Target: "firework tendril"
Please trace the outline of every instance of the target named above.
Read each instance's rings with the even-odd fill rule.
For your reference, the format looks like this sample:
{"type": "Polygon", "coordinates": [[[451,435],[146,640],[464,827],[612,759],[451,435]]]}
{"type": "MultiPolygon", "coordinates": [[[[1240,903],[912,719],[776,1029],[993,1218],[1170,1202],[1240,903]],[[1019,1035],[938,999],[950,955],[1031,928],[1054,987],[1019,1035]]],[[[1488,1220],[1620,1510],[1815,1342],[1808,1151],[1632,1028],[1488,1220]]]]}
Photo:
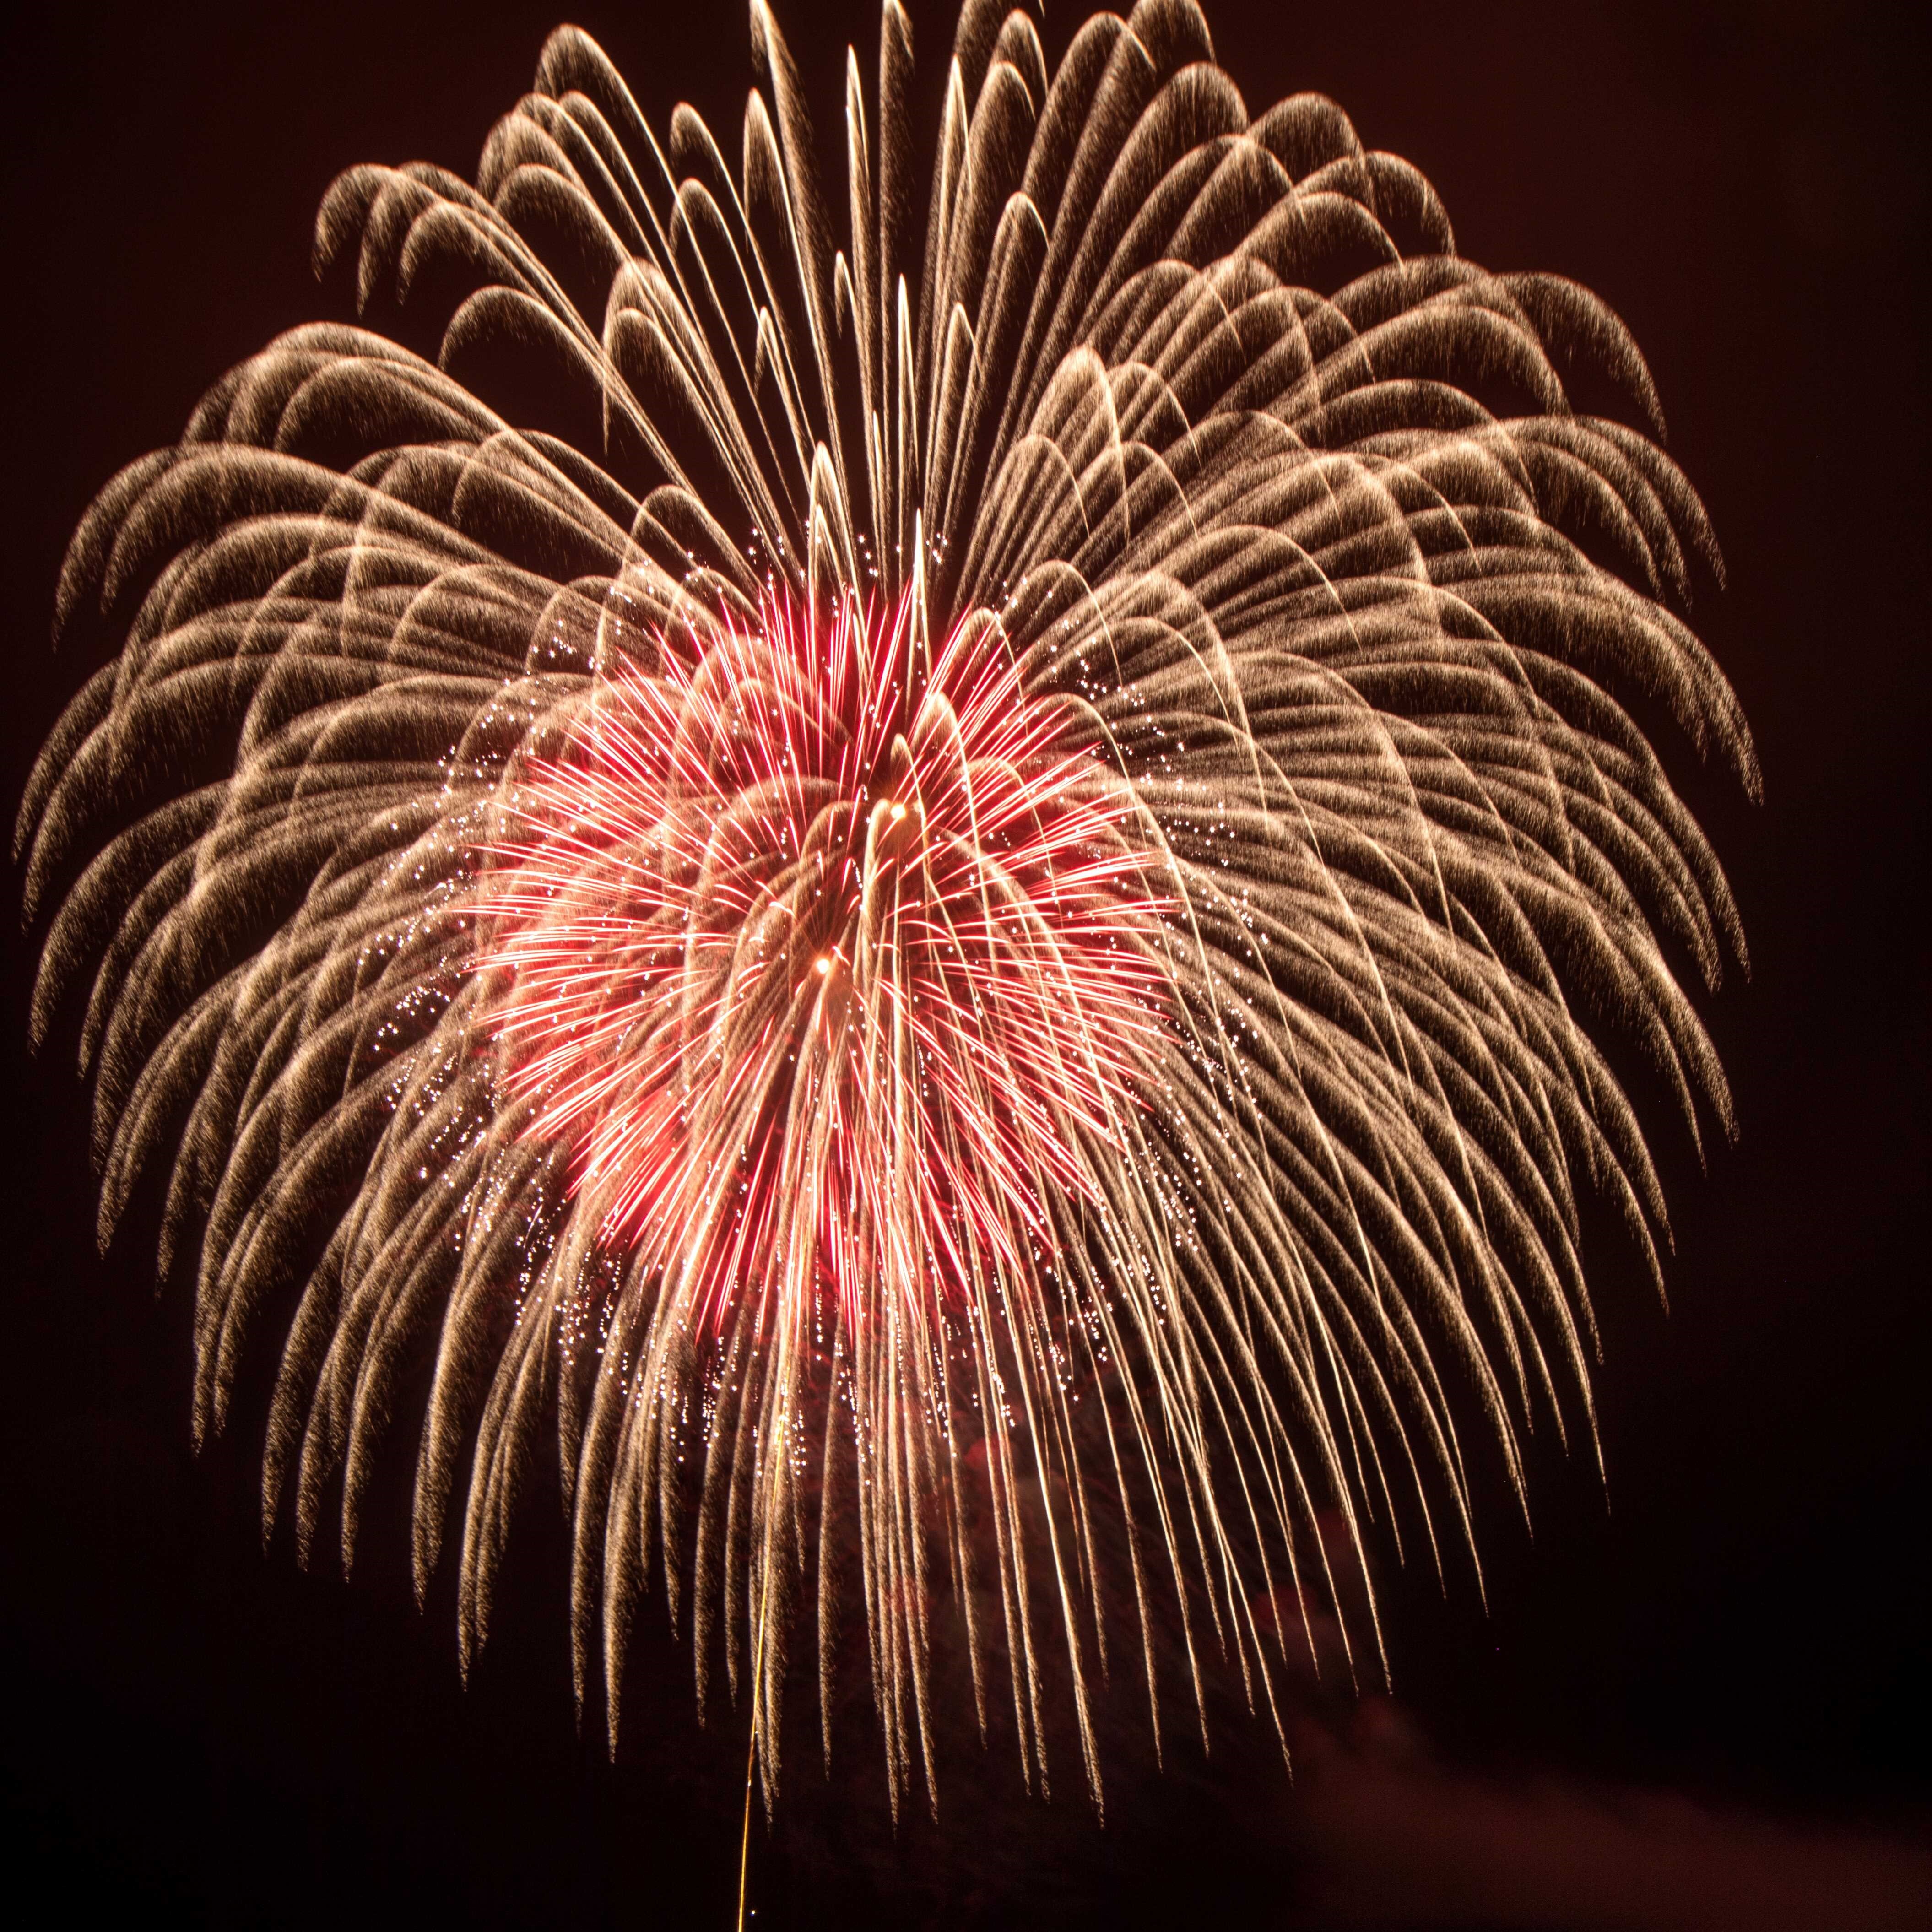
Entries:
{"type": "Polygon", "coordinates": [[[430,326],[435,361],[356,326],[296,328],[221,380],[176,444],[114,479],[73,540],[56,623],[116,650],[54,730],[21,809],[29,916],[47,919],[34,1036],[83,986],[104,1241],[146,1170],[164,1176],[160,1264],[195,1275],[196,1439],[223,1426],[251,1330],[286,1322],[264,1455],[263,1508],[311,1554],[338,1495],[344,1561],[412,1363],[433,1356],[414,1490],[418,1588],[457,1529],[462,1657],[483,1642],[520,1478],[553,1435],[570,1522],[578,1696],[602,1681],[614,1746],[628,1635],[654,1579],[692,1643],[701,1701],[722,1664],[776,1790],[782,1688],[814,1647],[826,1750],[840,1629],[862,1621],[895,1803],[916,1785],[936,1804],[934,1646],[964,1652],[981,1730],[1007,1704],[1025,1774],[1045,1785],[1053,1700],[1066,1700],[1096,1802],[1094,1689],[1125,1618],[1156,1737],[1175,1694],[1204,1721],[1210,1664],[1282,1727],[1281,1674],[1316,1606],[1348,1612],[1351,1660],[1382,1666],[1363,1550],[1371,1522],[1436,1565],[1472,1542],[1472,1431],[1522,1496],[1531,1429],[1594,1450],[1582,1213],[1606,1206],[1655,1275],[1665,1208],[1637,1117],[1604,1054],[1619,1040],[1698,1132],[1732,1126],[1724,1078],[1684,983],[1744,959],[1738,918],[1716,861],[1628,706],[1633,697],[1756,792],[1748,728],[1686,614],[1718,556],[1628,331],[1584,289],[1465,261],[1428,182],[1312,94],[1251,118],[1186,0],[1087,20],[1052,68],[1029,18],[972,0],[962,10],[928,172],[914,156],[910,26],[886,0],[873,80],[848,58],[845,206],[828,207],[792,61],[762,4],[739,172],[690,108],[655,133],[597,46],[560,28],[469,183],[432,166],[351,170],[321,207],[316,260],[430,326]]]}

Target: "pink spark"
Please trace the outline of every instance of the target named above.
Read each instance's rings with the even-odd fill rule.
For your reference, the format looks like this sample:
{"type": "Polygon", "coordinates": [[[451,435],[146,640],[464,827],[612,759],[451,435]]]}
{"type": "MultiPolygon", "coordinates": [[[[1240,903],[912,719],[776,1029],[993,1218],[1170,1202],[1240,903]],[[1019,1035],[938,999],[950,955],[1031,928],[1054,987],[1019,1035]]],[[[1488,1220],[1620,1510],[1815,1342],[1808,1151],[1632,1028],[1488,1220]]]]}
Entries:
{"type": "Polygon", "coordinates": [[[572,1188],[610,1244],[685,1276],[692,1306],[716,1324],[736,1294],[785,1280],[829,1288],[853,1318],[866,1290],[953,1303],[975,1277],[1034,1274],[1054,1240],[1056,1201],[1096,1202],[1090,1151],[1114,1147],[1144,1099],[1163,1028],[1159,894],[1131,794],[1071,700],[1028,695],[995,627],[956,632],[934,650],[920,639],[908,604],[882,614],[848,601],[817,628],[777,598],[752,625],[715,624],[694,656],[661,640],[654,667],[627,661],[602,677],[556,759],[533,766],[490,861],[478,965],[498,989],[491,1026],[508,1094],[528,1106],[527,1132],[568,1148],[572,1188]]]}

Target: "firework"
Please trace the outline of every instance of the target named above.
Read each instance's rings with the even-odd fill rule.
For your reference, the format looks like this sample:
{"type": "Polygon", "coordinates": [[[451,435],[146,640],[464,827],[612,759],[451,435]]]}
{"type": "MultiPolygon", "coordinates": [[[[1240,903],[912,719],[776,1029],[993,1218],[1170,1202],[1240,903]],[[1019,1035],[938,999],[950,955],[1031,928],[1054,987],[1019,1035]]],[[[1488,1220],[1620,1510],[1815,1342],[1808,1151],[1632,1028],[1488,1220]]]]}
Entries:
{"type": "MultiPolygon", "coordinates": [[[[1750,740],[1729,686],[1686,624],[1693,574],[1718,558],[1628,332],[1576,284],[1467,262],[1426,181],[1307,94],[1252,118],[1181,0],[1087,21],[1052,68],[1025,15],[964,7],[926,172],[911,140],[911,30],[887,0],[874,80],[848,62],[846,207],[829,212],[791,61],[761,5],[739,172],[690,109],[655,134],[597,46],[562,28],[468,184],[432,166],[352,170],[320,210],[318,264],[352,264],[358,296],[443,304],[435,362],[353,326],[295,329],[218,384],[180,441],[110,483],[74,539],[57,622],[119,644],[53,732],[21,810],[30,913],[50,913],[34,1030],[84,981],[104,1240],[146,1168],[166,1172],[160,1260],[196,1274],[196,1438],[222,1426],[254,1316],[290,1298],[262,1488],[310,1553],[338,1476],[344,1560],[409,1360],[434,1346],[413,1515],[419,1588],[458,1518],[462,1654],[483,1641],[518,1478],[553,1428],[571,1523],[579,1696],[603,1670],[614,1742],[627,1632],[654,1577],[692,1636],[701,1698],[718,1665],[748,1690],[767,1790],[777,1778],[781,1686],[814,1646],[824,1711],[842,1619],[863,1621],[895,1800],[914,1782],[934,1798],[932,1646],[962,1647],[982,1728],[1008,1702],[1027,1775],[1046,1780],[1048,1687],[1069,1696],[1096,1799],[1091,1691],[1112,1641],[1101,1582],[1120,1573],[1156,1736],[1168,1678],[1197,1712],[1211,1657],[1276,1721],[1283,1658],[1311,1639],[1273,1606],[1342,1602],[1372,1520],[1426,1550],[1468,1543],[1472,1422],[1522,1493],[1522,1437],[1538,1423],[1593,1445],[1579,1202],[1607,1203],[1654,1274],[1665,1210],[1639,1124],[1600,1044],[1615,1034],[1653,1066],[1690,1126],[1731,1125],[1724,1079],[1674,961],[1712,986],[1743,942],[1718,863],[1618,694],[1640,694],[1754,790],[1750,740]]],[[[1352,1654],[1379,1657],[1371,1600],[1352,1654]]]]}

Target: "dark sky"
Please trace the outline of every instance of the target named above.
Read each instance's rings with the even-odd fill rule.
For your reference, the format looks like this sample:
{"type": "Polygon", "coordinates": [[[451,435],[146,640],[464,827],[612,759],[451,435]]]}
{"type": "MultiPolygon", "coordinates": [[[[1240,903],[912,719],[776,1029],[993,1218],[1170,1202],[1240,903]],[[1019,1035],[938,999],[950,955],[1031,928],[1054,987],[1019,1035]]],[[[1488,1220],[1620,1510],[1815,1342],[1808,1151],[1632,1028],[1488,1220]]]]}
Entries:
{"type": "MultiPolygon", "coordinates": [[[[1706,498],[1728,559],[1730,587],[1697,618],[1756,733],[1766,802],[1748,807],[1676,743],[1668,758],[1726,863],[1753,953],[1750,982],[1704,1004],[1734,1084],[1743,1138],[1706,1175],[1655,1114],[1678,1250],[1666,1316],[1612,1243],[1588,1258],[1606,1338],[1599,1383],[1608,1503],[1593,1476],[1540,1444],[1533,1544],[1500,1508],[1480,1526],[1490,1565],[1486,1611],[1466,1577],[1389,1576],[1396,1707],[1377,1707],[1388,1736],[1424,1742],[1444,1837],[1590,1834],[1576,1817],[1712,1819],[1738,1870],[1808,1829],[1858,1826],[1917,1837],[1932,1818],[1932,1272],[1928,1268],[1928,238],[1932,238],[1924,28],[1825,1],[1483,8],[1209,6],[1221,58],[1252,110],[1303,89],[1333,94],[1370,145],[1407,155],[1449,207],[1461,248],[1496,268],[1569,274],[1625,317],[1650,358],[1670,422],[1670,448],[1706,498]]],[[[23,1046],[31,947],[8,939],[0,1030],[15,1157],[4,1167],[10,1362],[0,1423],[0,1612],[9,1665],[2,1776],[12,1867],[90,1910],[132,1909],[219,1926],[409,1920],[484,1926],[728,1922],[743,1739],[692,1717],[687,1662],[662,1646],[638,1736],[614,1772],[573,1727],[561,1612],[562,1550],[541,1496],[526,1510],[518,1582],[466,1690],[459,1684],[448,1580],[419,1616],[409,1593],[403,1530],[412,1443],[400,1430],[388,1511],[370,1523],[354,1586],[260,1547],[256,1497],[260,1407],[197,1461],[188,1450],[189,1312],[179,1292],[157,1301],[148,1228],[102,1261],[92,1240],[85,1099],[69,1025],[37,1063],[23,1046]]],[[[8,790],[92,665],[47,646],[52,588],[67,535],[118,466],[176,434],[201,391],[282,328],[327,309],[308,268],[313,210],[339,168],[426,157],[468,172],[493,120],[528,83],[550,5],[63,7],[13,37],[4,136],[10,335],[5,616],[16,693],[2,716],[8,790]]],[[[799,1755],[777,1834],[753,1852],[758,1924],[1268,1922],[1309,1897],[1301,1799],[1238,1734],[1204,1763],[1179,1748],[1164,1779],[1130,1775],[1114,1823],[1096,1834],[1070,1786],[1048,1810],[967,1765],[938,1828],[886,1829],[876,1767],[862,1751],[840,1766],[840,1792],[799,1755]]],[[[732,128],[750,81],[737,0],[578,7],[659,125],[674,101],[732,128]]],[[[873,40],[868,5],[781,6],[824,130],[836,126],[844,43],[873,40]]],[[[1666,1922],[1568,1916],[1479,1888],[1455,1906],[1423,1899],[1413,1923],[1666,1922]]],[[[1356,1792],[1358,1836],[1420,1843],[1413,1790],[1376,1813],[1373,1778],[1356,1792]]],[[[948,10],[913,8],[928,75],[950,37],[948,10]]]]}

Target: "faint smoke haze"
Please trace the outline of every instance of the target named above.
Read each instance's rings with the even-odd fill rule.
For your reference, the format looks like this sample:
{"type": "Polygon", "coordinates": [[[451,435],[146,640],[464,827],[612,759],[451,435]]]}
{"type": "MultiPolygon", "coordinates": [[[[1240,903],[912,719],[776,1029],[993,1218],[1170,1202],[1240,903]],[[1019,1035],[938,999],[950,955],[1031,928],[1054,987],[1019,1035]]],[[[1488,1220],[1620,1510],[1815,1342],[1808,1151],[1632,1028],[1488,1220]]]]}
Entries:
{"type": "Polygon", "coordinates": [[[1790,1824],[1706,1805],[1677,1795],[1547,1778],[1489,1778],[1430,1763],[1394,1706],[1377,1700],[1364,1705],[1348,1742],[1311,1725],[1296,1742],[1299,1826],[1310,1870],[1301,1925],[1318,1927],[1560,1928],[1564,1932],[1667,1932],[1732,1927],[1764,1932],[1899,1932],[1932,1924],[1932,1847],[1849,1829],[1790,1824]]]}

